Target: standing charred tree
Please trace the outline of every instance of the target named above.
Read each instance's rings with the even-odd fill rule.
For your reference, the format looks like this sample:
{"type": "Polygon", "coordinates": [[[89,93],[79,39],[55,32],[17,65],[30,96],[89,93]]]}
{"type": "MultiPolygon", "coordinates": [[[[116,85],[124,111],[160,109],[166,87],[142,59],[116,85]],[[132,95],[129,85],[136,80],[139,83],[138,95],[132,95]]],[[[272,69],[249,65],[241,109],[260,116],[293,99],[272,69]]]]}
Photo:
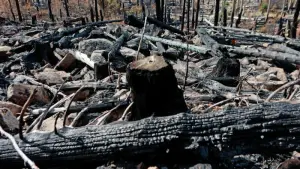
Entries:
{"type": "Polygon", "coordinates": [[[10,11],[15,22],[15,19],[16,21],[15,15],[12,8],[11,2],[12,1],[8,0],[10,7],[10,11]]]}
{"type": "Polygon", "coordinates": [[[195,11],[194,0],[192,0],[192,28],[194,28],[195,22],[194,24],[195,20],[195,11]]]}
{"type": "Polygon", "coordinates": [[[48,9],[49,17],[52,21],[53,23],[54,21],[54,17],[52,12],[51,1],[52,0],[48,0],[48,9]]]}
{"type": "Polygon", "coordinates": [[[184,24],[185,12],[185,6],[186,0],[183,0],[183,5],[182,3],[183,8],[182,6],[182,12],[181,25],[181,30],[182,32],[184,28],[184,24]]]}
{"type": "Polygon", "coordinates": [[[104,0],[100,0],[100,20],[103,21],[104,19],[104,0]]]}
{"type": "Polygon", "coordinates": [[[68,6],[68,0],[64,0],[64,6],[66,13],[67,17],[70,17],[68,6]]]}
{"type": "Polygon", "coordinates": [[[231,25],[229,26],[233,27],[234,18],[236,7],[236,0],[233,0],[233,4],[231,16],[231,24],[230,22],[231,25]]]}
{"type": "Polygon", "coordinates": [[[187,30],[189,33],[190,27],[190,0],[186,0],[188,1],[187,12],[187,30]]]}
{"type": "Polygon", "coordinates": [[[265,22],[267,22],[269,17],[270,8],[271,4],[271,0],[268,0],[267,14],[266,17],[265,22]]]}
{"type": "Polygon", "coordinates": [[[163,21],[163,17],[161,9],[162,9],[161,6],[161,0],[155,0],[156,6],[156,14],[157,18],[159,21],[163,21]]]}
{"type": "Polygon", "coordinates": [[[195,22],[195,28],[196,28],[198,24],[198,20],[200,7],[200,0],[196,0],[196,15],[195,19],[196,17],[195,22]]]}
{"type": "Polygon", "coordinates": [[[214,22],[214,26],[218,26],[219,16],[219,10],[220,4],[220,0],[216,0],[215,3],[216,1],[215,8],[214,22]]]}
{"type": "Polygon", "coordinates": [[[94,14],[92,4],[93,3],[89,0],[89,4],[90,14],[91,21],[94,22],[95,21],[94,18],[94,14]]]}
{"type": "Polygon", "coordinates": [[[97,0],[95,0],[94,3],[95,7],[95,11],[96,21],[99,21],[99,16],[98,9],[98,5],[97,0]]]}
{"type": "Polygon", "coordinates": [[[22,22],[23,21],[22,16],[20,9],[19,2],[18,0],[15,0],[17,10],[19,21],[22,22]]]}
{"type": "Polygon", "coordinates": [[[225,7],[223,10],[223,26],[226,27],[227,25],[227,10],[225,7]]]}
{"type": "Polygon", "coordinates": [[[295,13],[294,14],[292,26],[291,31],[291,38],[296,38],[296,35],[298,23],[298,19],[300,7],[300,0],[297,0],[296,5],[295,13]]]}

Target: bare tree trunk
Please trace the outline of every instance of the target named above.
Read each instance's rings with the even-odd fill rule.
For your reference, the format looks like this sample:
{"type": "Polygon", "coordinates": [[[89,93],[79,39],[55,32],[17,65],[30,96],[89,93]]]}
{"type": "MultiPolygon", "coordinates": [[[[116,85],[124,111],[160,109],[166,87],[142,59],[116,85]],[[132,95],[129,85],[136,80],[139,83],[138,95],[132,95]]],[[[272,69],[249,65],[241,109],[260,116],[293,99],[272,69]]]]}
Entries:
{"type": "Polygon", "coordinates": [[[200,0],[196,0],[197,4],[196,5],[196,15],[195,28],[198,26],[198,20],[199,14],[200,4],[200,0]]]}
{"type": "Polygon", "coordinates": [[[99,21],[99,16],[98,9],[98,5],[97,0],[95,0],[94,3],[95,7],[95,11],[96,21],[99,21]]]}
{"type": "Polygon", "coordinates": [[[22,16],[20,9],[19,2],[18,0],[15,0],[17,10],[19,21],[22,22],[23,21],[22,16]]]}
{"type": "Polygon", "coordinates": [[[51,1],[52,0],[48,0],[48,5],[49,17],[52,21],[53,23],[54,21],[54,17],[52,12],[51,1]]]}
{"type": "Polygon", "coordinates": [[[234,18],[236,6],[236,0],[233,0],[233,6],[231,16],[231,24],[230,22],[231,25],[229,26],[233,27],[234,18]]]}
{"type": "Polygon", "coordinates": [[[15,15],[12,8],[11,2],[12,1],[8,0],[10,7],[10,11],[15,22],[15,19],[16,21],[15,15]]]}
{"type": "Polygon", "coordinates": [[[266,15],[265,23],[267,23],[269,16],[270,8],[271,4],[271,0],[268,0],[267,14],[266,15]]]}
{"type": "Polygon", "coordinates": [[[68,4],[67,0],[64,0],[64,5],[66,12],[67,17],[70,17],[68,6],[68,4]]]}
{"type": "Polygon", "coordinates": [[[215,3],[216,1],[215,7],[215,11],[214,22],[214,26],[218,26],[219,16],[219,10],[220,4],[220,0],[216,0],[215,3]]]}
{"type": "Polygon", "coordinates": [[[295,14],[294,12],[293,22],[291,30],[291,38],[296,38],[296,35],[298,23],[298,19],[300,7],[300,0],[297,0],[296,5],[295,14]]]}

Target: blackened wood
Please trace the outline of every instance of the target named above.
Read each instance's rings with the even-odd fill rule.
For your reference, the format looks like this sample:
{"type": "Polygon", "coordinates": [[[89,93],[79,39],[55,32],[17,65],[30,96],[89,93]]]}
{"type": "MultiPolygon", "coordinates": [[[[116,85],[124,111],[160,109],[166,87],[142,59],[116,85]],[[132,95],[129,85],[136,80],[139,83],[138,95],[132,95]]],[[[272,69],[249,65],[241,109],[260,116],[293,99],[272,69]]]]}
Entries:
{"type": "Polygon", "coordinates": [[[236,6],[236,0],[233,0],[233,4],[231,16],[231,20],[230,24],[232,24],[229,26],[233,27],[234,18],[236,6]]]}
{"type": "MultiPolygon", "coordinates": [[[[271,152],[274,154],[288,154],[293,151],[300,151],[300,145],[299,132],[300,104],[276,103],[264,103],[259,105],[241,108],[231,108],[212,113],[204,114],[195,114],[181,113],[173,116],[163,117],[150,117],[139,121],[129,122],[119,122],[102,126],[88,126],[76,128],[67,128],[59,129],[57,134],[53,132],[35,132],[24,135],[23,141],[16,136],[16,140],[22,151],[41,168],[64,166],[72,168],[93,163],[101,164],[120,159],[127,161],[143,161],[148,159],[152,156],[160,157],[158,159],[164,159],[168,158],[174,162],[174,158],[170,158],[169,154],[173,154],[175,158],[178,155],[177,163],[189,161],[194,163],[204,159],[213,163],[227,160],[231,160],[235,155],[246,154],[267,154],[271,152]]],[[[0,159],[1,167],[6,168],[20,168],[24,167],[24,162],[15,151],[9,140],[1,138],[0,141],[0,159]]]]}
{"type": "Polygon", "coordinates": [[[267,14],[266,15],[265,22],[266,24],[269,18],[269,14],[271,5],[271,0],[268,0],[267,14]]]}
{"type": "MultiPolygon", "coordinates": [[[[147,21],[151,24],[153,24],[157,26],[158,27],[169,30],[169,31],[183,35],[184,33],[176,28],[175,28],[160,21],[156,19],[149,17],[147,17],[147,21]]],[[[129,15],[126,20],[126,23],[133,26],[140,28],[142,28],[144,26],[144,22],[140,20],[134,16],[133,15],[129,15]]]]}
{"type": "Polygon", "coordinates": [[[239,82],[238,80],[240,76],[240,61],[235,58],[226,58],[222,57],[224,58],[219,59],[216,66],[214,67],[212,72],[209,74],[207,78],[209,78],[219,82],[224,85],[233,87],[237,86],[239,82]]]}
{"type": "Polygon", "coordinates": [[[241,8],[238,15],[238,19],[236,21],[236,25],[235,23],[236,28],[238,28],[240,23],[241,23],[241,19],[243,11],[243,10],[242,6],[241,8]]]}
{"type": "Polygon", "coordinates": [[[11,5],[11,0],[8,0],[10,7],[10,11],[13,17],[14,22],[16,20],[15,15],[13,11],[12,4],[11,5]]]}
{"type": "Polygon", "coordinates": [[[187,107],[184,100],[183,96],[183,92],[177,87],[177,82],[174,71],[171,65],[164,61],[163,57],[159,56],[151,56],[144,59],[133,62],[128,65],[126,77],[132,92],[133,101],[134,103],[132,111],[132,118],[137,120],[154,115],[155,116],[165,116],[187,111],[187,107]]]}
{"type": "Polygon", "coordinates": [[[195,22],[195,26],[194,28],[195,30],[198,25],[198,21],[200,6],[200,0],[196,0],[196,15],[195,19],[196,17],[195,22]]]}
{"type": "Polygon", "coordinates": [[[182,12],[181,25],[181,30],[183,33],[184,27],[185,13],[185,5],[186,7],[185,3],[186,5],[186,0],[183,0],[183,5],[182,3],[183,8],[182,6],[182,12]]]}
{"type": "Polygon", "coordinates": [[[51,0],[48,0],[48,12],[49,18],[50,18],[53,23],[54,21],[54,17],[52,11],[51,0]]]}
{"type": "Polygon", "coordinates": [[[215,3],[215,9],[214,22],[214,26],[218,26],[219,16],[219,10],[220,4],[220,0],[215,0],[216,5],[215,3]]]}
{"type": "Polygon", "coordinates": [[[70,17],[69,11],[68,2],[67,0],[64,0],[64,9],[65,7],[67,17],[70,17]]]}
{"type": "Polygon", "coordinates": [[[296,34],[298,26],[298,19],[300,7],[300,0],[297,0],[296,5],[295,13],[294,13],[292,26],[291,29],[291,38],[296,38],[296,34]]]}
{"type": "Polygon", "coordinates": [[[21,23],[23,21],[21,12],[19,4],[19,0],[15,0],[16,8],[17,8],[18,18],[21,23]]]}
{"type": "Polygon", "coordinates": [[[224,6],[223,13],[223,26],[226,27],[227,25],[227,10],[224,6]]]}
{"type": "Polygon", "coordinates": [[[190,0],[187,0],[187,4],[188,2],[187,7],[187,31],[189,34],[190,28],[190,0]]]}
{"type": "Polygon", "coordinates": [[[36,25],[37,23],[37,19],[36,15],[32,15],[32,19],[31,17],[32,21],[32,25],[36,25]]]}
{"type": "Polygon", "coordinates": [[[207,29],[202,28],[198,28],[197,30],[196,28],[196,31],[198,35],[201,39],[201,42],[205,44],[208,48],[209,49],[210,49],[212,54],[219,57],[223,57],[226,56],[227,58],[228,54],[227,49],[223,48],[222,45],[221,45],[216,41],[209,36],[206,30],[207,29]]]}
{"type": "Polygon", "coordinates": [[[104,9],[105,3],[104,5],[104,0],[100,0],[100,20],[103,21],[104,19],[104,9]]]}
{"type": "Polygon", "coordinates": [[[192,24],[192,28],[194,28],[195,22],[195,8],[194,3],[195,5],[194,0],[192,0],[192,22],[191,20],[192,24]]]}
{"type": "Polygon", "coordinates": [[[282,17],[280,17],[279,22],[278,29],[276,34],[282,36],[283,36],[283,21],[282,17]]]}
{"type": "Polygon", "coordinates": [[[160,0],[160,7],[161,15],[159,20],[158,18],[159,21],[164,22],[163,17],[164,17],[164,13],[165,11],[164,10],[165,0],[160,0]]]}
{"type": "Polygon", "coordinates": [[[162,17],[161,4],[161,0],[155,0],[156,8],[156,14],[157,20],[162,21],[163,18],[162,17]]]}
{"type": "Polygon", "coordinates": [[[95,12],[96,17],[96,21],[99,21],[99,16],[98,9],[98,5],[97,0],[94,0],[95,12]]]}

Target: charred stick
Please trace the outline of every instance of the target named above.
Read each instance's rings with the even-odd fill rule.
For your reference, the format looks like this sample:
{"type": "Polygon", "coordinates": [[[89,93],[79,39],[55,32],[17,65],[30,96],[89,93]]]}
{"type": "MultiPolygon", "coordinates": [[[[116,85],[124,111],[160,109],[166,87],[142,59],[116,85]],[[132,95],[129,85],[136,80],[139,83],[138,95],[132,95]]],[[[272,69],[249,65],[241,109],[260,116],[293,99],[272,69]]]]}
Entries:
{"type": "Polygon", "coordinates": [[[23,106],[21,112],[20,111],[19,126],[19,136],[22,141],[23,139],[23,128],[24,122],[23,117],[26,110],[28,106],[29,106],[33,99],[36,92],[37,92],[36,87],[31,93],[29,97],[23,106]]]}

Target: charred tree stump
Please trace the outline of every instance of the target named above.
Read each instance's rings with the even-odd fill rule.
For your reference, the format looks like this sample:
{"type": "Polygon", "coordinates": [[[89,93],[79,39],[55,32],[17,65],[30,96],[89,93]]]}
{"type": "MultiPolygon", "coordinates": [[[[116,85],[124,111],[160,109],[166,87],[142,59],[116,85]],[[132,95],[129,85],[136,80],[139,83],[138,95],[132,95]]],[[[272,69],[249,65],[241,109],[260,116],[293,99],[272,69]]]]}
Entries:
{"type": "Polygon", "coordinates": [[[128,83],[131,89],[134,103],[132,111],[132,119],[140,119],[154,115],[155,116],[164,116],[171,115],[187,111],[187,107],[184,100],[183,96],[183,92],[177,87],[177,81],[172,67],[170,64],[166,63],[163,57],[157,56],[151,56],[144,59],[133,62],[128,66],[126,75],[128,83]]]}
{"type": "Polygon", "coordinates": [[[227,86],[237,87],[235,86],[237,86],[239,82],[240,72],[240,63],[237,59],[233,58],[230,58],[224,57],[220,59],[219,60],[213,70],[208,76],[207,78],[217,81],[227,86]]]}
{"type": "Polygon", "coordinates": [[[32,19],[31,17],[32,21],[32,25],[36,25],[37,23],[37,19],[36,15],[32,15],[32,19]]]}
{"type": "Polygon", "coordinates": [[[18,0],[15,0],[15,2],[17,10],[19,21],[22,22],[23,21],[22,16],[20,9],[19,2],[18,0]]]}

